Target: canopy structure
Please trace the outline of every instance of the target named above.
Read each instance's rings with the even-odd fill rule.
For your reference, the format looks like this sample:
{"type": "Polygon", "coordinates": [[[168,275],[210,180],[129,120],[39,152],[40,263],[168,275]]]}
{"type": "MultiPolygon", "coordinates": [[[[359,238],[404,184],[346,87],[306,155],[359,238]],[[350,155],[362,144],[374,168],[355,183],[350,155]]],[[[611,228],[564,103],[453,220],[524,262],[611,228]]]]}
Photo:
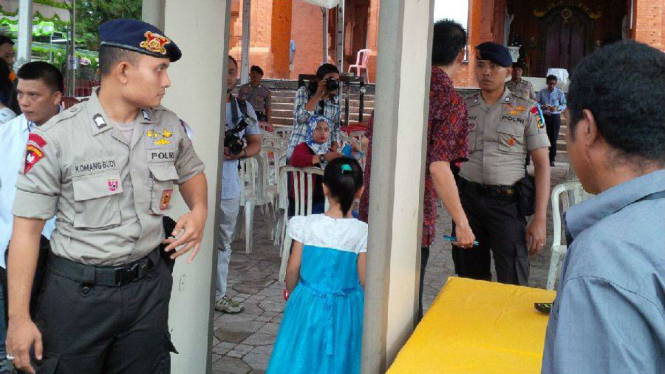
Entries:
{"type": "MultiPolygon", "coordinates": [[[[71,16],[70,11],[71,5],[71,1],[63,0],[33,0],[33,7],[32,11],[33,15],[33,20],[42,21],[69,23],[71,16]]],[[[12,19],[18,22],[19,4],[19,0],[0,0],[0,15],[4,16],[4,18],[12,19]]]]}

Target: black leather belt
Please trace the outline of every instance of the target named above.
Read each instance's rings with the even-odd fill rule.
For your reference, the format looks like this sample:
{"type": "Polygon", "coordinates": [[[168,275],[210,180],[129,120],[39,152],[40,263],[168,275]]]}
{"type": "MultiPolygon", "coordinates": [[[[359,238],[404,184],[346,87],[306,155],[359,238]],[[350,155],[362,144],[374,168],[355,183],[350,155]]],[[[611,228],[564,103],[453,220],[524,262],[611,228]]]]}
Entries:
{"type": "Polygon", "coordinates": [[[84,265],[49,253],[47,264],[48,269],[59,275],[69,279],[89,285],[96,285],[110,287],[120,287],[133,282],[141,280],[154,271],[155,267],[159,258],[158,248],[143,258],[125,265],[117,266],[102,266],[84,265]]]}
{"type": "Polygon", "coordinates": [[[468,181],[460,177],[459,182],[460,189],[473,192],[480,195],[491,196],[518,197],[519,193],[517,188],[513,186],[499,185],[486,185],[468,181]]]}

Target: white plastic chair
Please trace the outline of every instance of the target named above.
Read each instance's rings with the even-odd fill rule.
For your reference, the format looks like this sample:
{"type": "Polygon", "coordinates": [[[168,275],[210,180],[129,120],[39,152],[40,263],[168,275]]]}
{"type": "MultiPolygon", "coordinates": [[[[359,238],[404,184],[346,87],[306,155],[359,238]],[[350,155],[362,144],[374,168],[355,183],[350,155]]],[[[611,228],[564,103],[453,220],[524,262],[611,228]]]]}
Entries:
{"type": "MultiPolygon", "coordinates": [[[[297,168],[290,166],[284,166],[280,168],[280,207],[284,209],[283,215],[277,225],[279,230],[278,232],[282,243],[281,254],[282,258],[279,275],[279,281],[284,282],[286,274],[286,269],[291,250],[292,240],[286,234],[288,226],[288,198],[289,194],[288,185],[289,175],[294,182],[294,192],[295,216],[304,216],[312,214],[313,194],[315,180],[315,176],[323,176],[324,172],[322,169],[313,167],[303,168],[297,168]]],[[[326,198],[325,209],[328,210],[328,202],[326,198]]]]}
{"type": "Polygon", "coordinates": [[[563,222],[562,218],[563,214],[569,207],[580,203],[594,196],[583,190],[581,183],[577,180],[560,184],[553,188],[551,196],[553,225],[553,238],[552,251],[546,289],[553,290],[561,271],[561,266],[567,252],[567,244],[562,243],[563,222]]]}
{"type": "MultiPolygon", "coordinates": [[[[239,174],[241,191],[240,204],[243,208],[245,241],[246,253],[252,253],[253,243],[253,234],[254,208],[258,206],[263,207],[267,202],[264,192],[264,179],[263,162],[259,156],[240,160],[240,169],[239,174]]],[[[237,228],[233,238],[236,239],[240,236],[237,228]]]]}
{"type": "Polygon", "coordinates": [[[271,136],[264,136],[262,139],[262,143],[264,147],[274,147],[280,149],[284,155],[288,148],[290,139],[277,135],[273,135],[271,136]]]}
{"type": "Polygon", "coordinates": [[[277,235],[277,207],[279,202],[280,192],[280,168],[286,165],[286,151],[276,147],[263,146],[260,155],[260,162],[262,162],[263,182],[263,189],[264,199],[266,203],[272,226],[272,231],[271,236],[274,240],[277,235]]]}

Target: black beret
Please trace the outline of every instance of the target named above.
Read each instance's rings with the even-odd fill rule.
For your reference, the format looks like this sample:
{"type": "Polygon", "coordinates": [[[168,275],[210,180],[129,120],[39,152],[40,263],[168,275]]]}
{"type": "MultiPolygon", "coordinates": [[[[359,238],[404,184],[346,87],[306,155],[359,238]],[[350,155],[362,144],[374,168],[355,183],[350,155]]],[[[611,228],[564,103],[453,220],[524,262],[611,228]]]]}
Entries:
{"type": "Polygon", "coordinates": [[[513,63],[512,66],[514,68],[520,68],[524,70],[525,70],[526,66],[524,62],[520,60],[517,60],[519,61],[513,63]]]}
{"type": "Polygon", "coordinates": [[[482,60],[488,60],[493,62],[503,67],[511,67],[513,62],[512,57],[508,49],[504,46],[500,44],[492,42],[486,42],[481,44],[476,47],[477,51],[477,59],[482,60]]]}
{"type": "Polygon", "coordinates": [[[179,48],[171,39],[167,38],[161,30],[154,26],[142,21],[130,19],[119,19],[104,23],[99,28],[99,32],[102,46],[110,46],[124,49],[148,55],[159,58],[168,58],[171,62],[175,62],[181,58],[182,54],[179,48]]]}

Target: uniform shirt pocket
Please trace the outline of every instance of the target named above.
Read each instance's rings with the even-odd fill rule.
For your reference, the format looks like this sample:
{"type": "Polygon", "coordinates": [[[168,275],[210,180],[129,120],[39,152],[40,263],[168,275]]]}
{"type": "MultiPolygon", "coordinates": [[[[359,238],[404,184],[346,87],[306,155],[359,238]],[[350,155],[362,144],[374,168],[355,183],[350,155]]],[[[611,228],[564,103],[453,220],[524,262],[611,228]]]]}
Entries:
{"type": "Polygon", "coordinates": [[[73,187],[75,204],[74,205],[75,213],[73,226],[76,228],[93,229],[98,229],[116,226],[121,223],[121,218],[119,206],[119,196],[123,191],[122,185],[119,172],[112,172],[110,173],[101,173],[88,176],[78,177],[73,179],[73,187]]]}
{"type": "Polygon", "coordinates": [[[169,211],[171,207],[170,203],[173,193],[174,182],[178,180],[178,174],[174,164],[167,163],[150,163],[149,167],[151,175],[152,184],[151,199],[151,209],[153,214],[162,215],[169,211]]]}
{"type": "Polygon", "coordinates": [[[518,120],[526,121],[525,119],[517,117],[512,119],[518,122],[509,121],[509,122],[505,120],[500,123],[497,129],[498,135],[498,148],[500,152],[509,153],[524,153],[525,149],[524,138],[524,125],[518,120]]]}

